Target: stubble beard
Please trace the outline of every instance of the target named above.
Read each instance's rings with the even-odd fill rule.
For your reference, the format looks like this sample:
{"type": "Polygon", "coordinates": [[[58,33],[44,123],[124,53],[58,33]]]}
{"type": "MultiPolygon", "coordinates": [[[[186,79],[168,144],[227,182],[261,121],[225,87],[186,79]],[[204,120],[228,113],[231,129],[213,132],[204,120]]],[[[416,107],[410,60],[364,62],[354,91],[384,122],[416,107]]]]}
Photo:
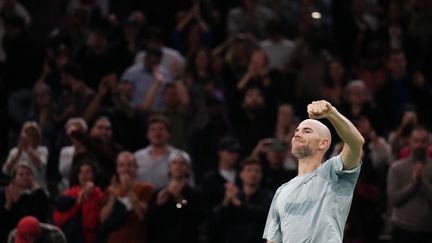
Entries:
{"type": "Polygon", "coordinates": [[[312,150],[306,145],[302,145],[292,149],[292,154],[295,158],[300,159],[302,159],[311,155],[312,155],[312,150]]]}

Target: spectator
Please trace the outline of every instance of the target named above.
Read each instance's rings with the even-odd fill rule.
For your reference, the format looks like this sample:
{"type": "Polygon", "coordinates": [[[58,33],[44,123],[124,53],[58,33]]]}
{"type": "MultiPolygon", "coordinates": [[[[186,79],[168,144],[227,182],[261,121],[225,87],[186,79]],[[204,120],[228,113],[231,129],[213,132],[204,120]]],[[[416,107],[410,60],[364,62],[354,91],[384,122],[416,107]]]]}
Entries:
{"type": "Polygon", "coordinates": [[[222,101],[215,97],[209,97],[205,99],[204,105],[206,110],[204,115],[201,119],[196,116],[195,124],[193,125],[189,143],[189,150],[194,161],[193,165],[197,183],[202,182],[202,177],[212,170],[217,167],[218,159],[218,144],[225,134],[230,133],[231,125],[229,121],[223,101],[222,101]]]}
{"type": "Polygon", "coordinates": [[[269,69],[276,69],[280,71],[286,71],[287,65],[289,63],[295,47],[294,42],[284,37],[283,32],[283,28],[282,23],[278,20],[274,19],[269,21],[267,27],[268,38],[259,43],[261,47],[268,57],[268,65],[269,69]]]}
{"type": "Polygon", "coordinates": [[[171,154],[179,150],[175,148],[168,143],[170,136],[170,124],[166,117],[157,115],[156,115],[149,118],[147,124],[148,126],[147,135],[150,145],[140,150],[136,151],[134,155],[136,158],[138,165],[137,179],[151,183],[157,188],[159,188],[169,183],[169,175],[168,171],[169,167],[169,161],[168,159],[171,154]]]}
{"type": "Polygon", "coordinates": [[[222,81],[219,73],[214,70],[213,62],[213,58],[210,53],[208,48],[203,47],[199,47],[193,52],[192,52],[188,59],[184,77],[184,81],[187,87],[191,93],[192,104],[197,111],[197,115],[199,114],[205,103],[205,98],[210,96],[214,96],[220,99],[224,98],[222,81]]]}
{"type": "Polygon", "coordinates": [[[250,86],[244,91],[244,95],[240,103],[231,105],[234,106],[231,110],[231,120],[234,132],[243,148],[243,155],[249,154],[260,139],[271,137],[274,130],[276,115],[274,104],[265,97],[263,90],[258,87],[250,86]]]}
{"type": "Polygon", "coordinates": [[[263,39],[265,35],[265,28],[267,24],[272,18],[273,14],[270,10],[265,7],[258,5],[255,0],[243,0],[241,6],[231,9],[228,14],[226,24],[228,33],[232,34],[242,32],[248,32],[252,33],[260,39],[263,39]]]}
{"type": "Polygon", "coordinates": [[[267,213],[271,203],[273,194],[265,188],[260,187],[262,176],[262,167],[259,160],[248,158],[241,164],[240,175],[242,183],[241,187],[231,184],[225,184],[225,194],[222,202],[216,206],[213,212],[219,227],[222,234],[220,242],[228,243],[228,242],[251,243],[265,242],[262,238],[262,234],[264,227],[267,213]]]}
{"type": "Polygon", "coordinates": [[[53,225],[42,223],[36,218],[31,216],[26,216],[20,220],[15,229],[10,232],[7,243],[67,243],[66,239],[62,231],[57,227],[53,225]]]}
{"type": "Polygon", "coordinates": [[[39,126],[36,122],[26,122],[22,127],[19,140],[18,145],[10,150],[8,157],[6,161],[3,165],[2,171],[7,175],[11,175],[14,167],[17,164],[26,164],[31,167],[31,169],[34,174],[32,175],[35,181],[42,187],[46,187],[46,168],[48,156],[48,151],[47,147],[41,145],[42,135],[39,126]]]}
{"type": "Polygon", "coordinates": [[[218,159],[219,157],[217,168],[211,170],[205,174],[202,180],[202,184],[205,201],[208,212],[207,218],[208,222],[208,235],[211,243],[218,243],[221,239],[220,237],[222,233],[217,225],[218,224],[214,217],[210,214],[215,206],[223,201],[226,185],[239,185],[240,181],[236,167],[237,167],[237,162],[241,151],[241,147],[237,139],[231,136],[225,136],[219,141],[218,150],[218,159]]]}
{"type": "Polygon", "coordinates": [[[85,83],[83,79],[84,77],[81,68],[75,64],[69,63],[62,68],[61,74],[63,79],[62,81],[65,87],[61,96],[58,103],[60,111],[60,120],[66,120],[71,117],[82,116],[88,106],[92,100],[94,96],[94,91],[85,83]]]}
{"type": "Polygon", "coordinates": [[[39,187],[35,180],[33,178],[33,170],[28,164],[18,163],[14,167],[10,184],[0,190],[0,205],[3,205],[0,209],[0,242],[5,242],[9,233],[17,224],[21,218],[27,215],[31,215],[36,217],[41,221],[46,221],[49,208],[49,203],[47,195],[43,189],[39,187]]]}
{"type": "Polygon", "coordinates": [[[325,86],[322,92],[323,99],[327,100],[338,107],[342,104],[343,98],[343,91],[345,87],[348,82],[348,77],[347,72],[341,61],[342,60],[334,59],[328,61],[327,66],[327,77],[325,86]]]}
{"type": "Polygon", "coordinates": [[[389,133],[388,140],[390,144],[392,149],[392,153],[394,157],[400,159],[400,154],[403,148],[409,147],[409,142],[410,144],[412,130],[418,125],[420,124],[418,117],[418,113],[414,107],[409,105],[404,108],[404,109],[397,128],[393,130],[389,133]]]}
{"type": "Polygon", "coordinates": [[[368,117],[376,126],[379,131],[384,124],[377,120],[377,112],[371,96],[362,80],[353,80],[346,85],[344,90],[343,97],[344,98],[342,103],[340,109],[346,116],[349,119],[353,121],[360,118],[364,116],[368,117]]]}
{"type": "Polygon", "coordinates": [[[103,77],[110,73],[120,74],[126,66],[122,61],[120,51],[117,45],[112,44],[108,38],[108,34],[106,28],[93,28],[88,34],[85,45],[78,52],[75,58],[76,62],[80,63],[83,73],[83,78],[88,85],[94,90],[97,89],[100,81],[103,77]]]}
{"type": "Polygon", "coordinates": [[[117,156],[117,173],[112,179],[111,184],[106,193],[106,201],[102,209],[100,218],[102,223],[101,230],[101,238],[98,239],[98,242],[118,243],[122,242],[141,243],[148,243],[148,238],[147,222],[148,218],[148,204],[155,188],[150,184],[136,179],[138,167],[137,161],[130,152],[124,151],[117,156]]]}
{"type": "Polygon", "coordinates": [[[380,119],[388,123],[386,127],[389,129],[394,129],[397,125],[397,119],[403,112],[403,108],[409,103],[416,105],[421,113],[426,112],[430,106],[430,101],[431,91],[424,77],[416,77],[407,70],[407,61],[405,54],[402,50],[392,50],[389,55],[387,60],[388,74],[388,78],[386,82],[376,93],[376,102],[381,115],[380,119]]]}
{"type": "Polygon", "coordinates": [[[169,162],[169,170],[170,180],[168,184],[156,191],[152,198],[149,208],[149,219],[151,243],[187,242],[198,243],[198,227],[203,217],[203,206],[201,194],[198,190],[190,186],[188,182],[192,171],[190,158],[185,152],[175,152],[170,155],[169,162]]]}
{"type": "Polygon", "coordinates": [[[209,208],[213,208],[216,204],[222,201],[225,189],[225,184],[229,183],[234,185],[239,183],[237,175],[236,166],[239,156],[241,149],[241,147],[236,138],[230,136],[226,136],[219,141],[218,153],[219,159],[218,163],[218,167],[209,172],[204,176],[202,186],[203,184],[203,190],[206,195],[205,197],[207,201],[209,208]]]}
{"type": "Polygon", "coordinates": [[[287,142],[291,141],[291,140],[294,135],[295,130],[298,125],[299,121],[298,118],[295,113],[294,108],[291,104],[280,104],[278,108],[277,119],[275,127],[274,137],[283,140],[287,142]]]}
{"type": "Polygon", "coordinates": [[[87,123],[81,118],[69,118],[65,126],[66,133],[71,141],[72,145],[63,147],[60,152],[59,163],[59,172],[62,177],[60,188],[69,188],[72,168],[72,164],[78,164],[78,160],[79,161],[87,156],[88,156],[88,152],[85,146],[71,136],[74,131],[78,131],[83,133],[87,133],[87,123]]]}
{"type": "Polygon", "coordinates": [[[151,111],[155,101],[156,95],[160,92],[161,86],[163,86],[162,97],[163,103],[161,109],[153,109],[153,111],[159,112],[168,118],[171,123],[170,139],[169,143],[177,148],[184,149],[187,147],[186,141],[187,139],[187,133],[191,118],[190,99],[188,91],[182,81],[177,81],[174,83],[168,83],[163,85],[164,81],[163,78],[158,78],[149,89],[140,108],[145,111],[151,111]]]}
{"type": "Polygon", "coordinates": [[[410,141],[411,153],[410,157],[393,163],[390,168],[388,174],[388,187],[387,187],[390,204],[392,208],[391,220],[393,225],[392,236],[393,242],[397,243],[402,242],[413,242],[424,243],[429,242],[432,237],[432,211],[430,207],[432,200],[432,175],[431,177],[432,162],[427,158],[426,154],[427,148],[430,143],[428,130],[421,127],[416,127],[411,133],[410,141]]]}
{"type": "MultiPolygon", "coordinates": [[[[150,27],[147,34],[146,41],[146,45],[147,49],[151,50],[152,49],[157,49],[161,51],[160,60],[160,64],[164,69],[168,71],[168,75],[175,78],[177,77],[175,76],[181,74],[184,68],[185,63],[185,59],[180,53],[180,52],[174,49],[168,47],[164,45],[163,40],[162,30],[156,27],[150,27]]],[[[142,63],[146,58],[148,51],[148,50],[142,51],[137,54],[135,58],[135,63],[142,63]]]]}
{"type": "Polygon", "coordinates": [[[179,18],[176,28],[171,34],[171,39],[173,47],[184,55],[187,55],[196,51],[200,46],[204,46],[209,49],[213,48],[213,43],[214,39],[212,31],[206,21],[203,17],[201,13],[200,4],[202,2],[195,2],[193,7],[183,14],[183,16],[179,18]]]}
{"type": "Polygon", "coordinates": [[[75,166],[71,181],[71,187],[55,200],[55,205],[56,209],[53,216],[55,224],[61,228],[65,234],[66,238],[68,242],[96,243],[96,237],[98,230],[99,222],[99,218],[101,210],[103,194],[97,183],[98,170],[95,163],[88,161],[83,161],[75,166]]]}
{"type": "Polygon", "coordinates": [[[268,74],[268,58],[265,52],[261,50],[257,50],[253,52],[251,60],[249,66],[248,70],[245,74],[237,83],[237,89],[241,91],[245,90],[245,88],[252,85],[260,87],[263,90],[267,91],[268,94],[272,87],[273,81],[268,74]]]}
{"type": "Polygon", "coordinates": [[[33,89],[33,106],[28,114],[28,119],[36,121],[40,125],[42,141],[41,143],[48,147],[49,150],[53,150],[56,142],[58,138],[57,121],[57,117],[55,113],[55,103],[54,97],[51,90],[47,84],[43,83],[36,83],[33,89]]]}
{"type": "MultiPolygon", "coordinates": [[[[133,96],[133,103],[136,107],[143,103],[144,98],[153,83],[158,79],[163,79],[167,83],[172,82],[172,77],[170,74],[168,69],[161,64],[162,53],[160,49],[147,49],[145,57],[139,62],[137,62],[126,70],[121,78],[124,81],[132,83],[134,93],[133,96]]],[[[156,97],[155,108],[160,108],[162,105],[162,93],[158,92],[156,97]]]]}
{"type": "Polygon", "coordinates": [[[5,28],[4,24],[4,20],[16,16],[22,18],[26,26],[28,26],[31,22],[31,18],[29,13],[27,9],[20,3],[15,0],[7,0],[1,2],[0,5],[1,18],[0,25],[0,62],[4,62],[6,58],[5,52],[4,52],[2,43],[4,36],[4,28],[5,28]]]}

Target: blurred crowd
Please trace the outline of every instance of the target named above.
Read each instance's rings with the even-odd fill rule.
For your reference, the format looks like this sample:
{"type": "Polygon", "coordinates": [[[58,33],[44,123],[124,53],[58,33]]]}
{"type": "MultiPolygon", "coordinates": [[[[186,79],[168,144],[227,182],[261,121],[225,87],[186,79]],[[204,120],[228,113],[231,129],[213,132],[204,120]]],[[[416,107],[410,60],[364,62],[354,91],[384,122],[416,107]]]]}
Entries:
{"type": "MultiPolygon", "coordinates": [[[[240,0],[226,1],[204,0],[149,1],[129,0],[0,0],[0,166],[0,242],[13,242],[27,232],[29,237],[46,243],[50,233],[53,242],[141,242],[158,243],[179,242],[224,243],[260,242],[271,200],[278,187],[297,175],[297,161],[290,153],[290,143],[299,122],[307,116],[306,107],[311,101],[325,99],[353,122],[366,140],[361,170],[345,230],[344,243],[403,242],[432,242],[432,147],[430,130],[432,126],[432,87],[432,2],[427,0],[240,0]]],[[[334,138],[327,157],[338,154],[343,146],[333,130],[334,138]]]]}

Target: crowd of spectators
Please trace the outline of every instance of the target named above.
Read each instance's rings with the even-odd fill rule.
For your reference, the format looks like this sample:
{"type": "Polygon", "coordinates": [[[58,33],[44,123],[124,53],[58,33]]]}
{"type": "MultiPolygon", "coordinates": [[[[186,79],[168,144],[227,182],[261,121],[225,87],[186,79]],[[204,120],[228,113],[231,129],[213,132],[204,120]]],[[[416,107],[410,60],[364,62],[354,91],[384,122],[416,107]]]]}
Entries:
{"type": "MultiPolygon", "coordinates": [[[[427,0],[237,0],[233,1],[203,0],[150,1],[134,0],[0,0],[0,166],[0,242],[12,241],[22,229],[38,230],[37,236],[52,233],[62,242],[137,242],[161,243],[176,242],[225,243],[260,242],[272,196],[280,185],[297,176],[297,162],[290,152],[290,143],[298,123],[306,116],[306,105],[314,100],[326,99],[353,122],[366,140],[360,176],[355,190],[351,209],[345,228],[344,243],[403,242],[429,242],[432,237],[432,112],[432,2],[427,0]]],[[[327,157],[340,153],[342,145],[334,138],[327,157]]]]}

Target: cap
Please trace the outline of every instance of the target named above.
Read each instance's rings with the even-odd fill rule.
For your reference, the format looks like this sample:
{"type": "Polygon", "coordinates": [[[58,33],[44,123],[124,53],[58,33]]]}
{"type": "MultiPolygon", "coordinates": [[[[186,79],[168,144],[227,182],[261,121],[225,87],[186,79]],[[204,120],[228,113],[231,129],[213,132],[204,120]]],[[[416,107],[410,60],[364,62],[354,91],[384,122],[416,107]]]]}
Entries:
{"type": "Polygon", "coordinates": [[[26,216],[21,219],[18,224],[16,228],[16,238],[15,242],[18,243],[29,243],[33,242],[36,237],[40,234],[41,230],[40,224],[38,219],[32,216],[26,216]]]}
{"type": "Polygon", "coordinates": [[[241,150],[241,146],[237,139],[233,137],[229,136],[222,138],[220,142],[219,143],[219,150],[224,150],[232,152],[240,152],[241,150]]]}
{"type": "Polygon", "coordinates": [[[271,151],[280,152],[284,152],[288,150],[288,145],[284,140],[280,139],[273,139],[271,143],[269,144],[269,148],[271,151]]]}

